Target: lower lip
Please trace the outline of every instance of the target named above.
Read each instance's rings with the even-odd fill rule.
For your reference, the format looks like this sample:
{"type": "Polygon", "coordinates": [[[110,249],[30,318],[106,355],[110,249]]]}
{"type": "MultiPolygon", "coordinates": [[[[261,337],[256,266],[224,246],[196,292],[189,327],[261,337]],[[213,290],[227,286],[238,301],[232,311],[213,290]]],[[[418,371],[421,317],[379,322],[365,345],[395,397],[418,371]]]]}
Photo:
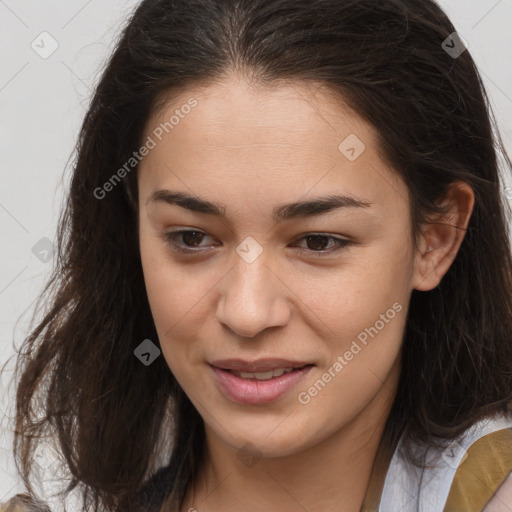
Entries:
{"type": "Polygon", "coordinates": [[[226,370],[211,366],[221,390],[228,398],[238,403],[251,405],[264,404],[275,401],[298,384],[311,369],[313,365],[308,365],[281,376],[266,380],[246,379],[240,377],[226,370]]]}

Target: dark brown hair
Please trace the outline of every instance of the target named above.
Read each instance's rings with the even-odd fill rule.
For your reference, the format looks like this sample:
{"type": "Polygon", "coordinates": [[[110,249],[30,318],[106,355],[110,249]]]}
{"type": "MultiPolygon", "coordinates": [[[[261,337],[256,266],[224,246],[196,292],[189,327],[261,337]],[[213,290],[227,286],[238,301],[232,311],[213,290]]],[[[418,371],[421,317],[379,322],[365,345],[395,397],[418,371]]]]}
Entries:
{"type": "Polygon", "coordinates": [[[59,223],[57,267],[37,306],[42,315],[21,348],[17,361],[17,385],[15,453],[27,486],[34,442],[49,428],[73,477],[69,489],[80,484],[85,509],[127,511],[136,490],[162,463],[171,464],[175,500],[179,504],[204,452],[203,421],[175,380],[162,356],[146,368],[134,355],[134,350],[145,338],[159,344],[145,290],[137,237],[137,178],[135,170],[100,200],[94,195],[142,144],[143,130],[151,114],[186,88],[222,79],[230,70],[243,74],[253,83],[272,84],[278,80],[297,79],[326,85],[378,130],[381,153],[407,184],[410,194],[412,223],[415,235],[429,214],[441,211],[440,202],[450,184],[460,179],[471,186],[475,194],[475,206],[464,241],[453,264],[439,286],[428,292],[413,291],[403,346],[401,381],[386,429],[386,438],[395,439],[403,432],[410,441],[431,443],[456,437],[476,421],[494,413],[505,412],[512,397],[512,302],[511,259],[506,218],[507,204],[500,193],[499,154],[507,172],[512,166],[502,144],[479,73],[468,50],[454,59],[441,45],[456,29],[434,0],[145,0],[140,3],[120,37],[97,86],[80,133],[67,202],[59,223]],[[32,410],[34,402],[42,405],[42,418],[32,410]]]}

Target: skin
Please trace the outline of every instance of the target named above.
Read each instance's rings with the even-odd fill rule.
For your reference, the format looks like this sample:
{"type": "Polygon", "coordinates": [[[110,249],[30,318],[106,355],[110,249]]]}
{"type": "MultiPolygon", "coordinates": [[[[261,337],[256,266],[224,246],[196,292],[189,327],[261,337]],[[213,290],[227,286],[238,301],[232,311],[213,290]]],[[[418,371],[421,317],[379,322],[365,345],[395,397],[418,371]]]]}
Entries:
{"type": "Polygon", "coordinates": [[[241,509],[261,512],[270,510],[359,511],[365,495],[373,463],[396,390],[400,372],[399,358],[411,290],[428,290],[436,287],[455,257],[465,232],[471,213],[474,199],[470,186],[457,182],[445,199],[450,210],[441,223],[426,223],[416,249],[413,244],[407,187],[396,172],[384,162],[377,146],[375,130],[321,84],[286,81],[272,87],[249,85],[243,77],[230,74],[213,84],[194,87],[175,97],[147,122],[145,138],[192,96],[199,103],[143,160],[139,168],[139,228],[141,259],[149,299],[163,354],[168,366],[205,421],[207,454],[196,481],[189,487],[181,510],[234,512],[241,509]],[[227,398],[218,387],[208,363],[216,359],[233,358],[252,359],[278,357],[314,363],[313,369],[290,393],[266,405],[241,405],[227,398]],[[334,192],[352,195],[372,203],[369,208],[341,208],[318,216],[273,223],[270,212],[278,205],[326,196],[334,192]],[[297,396],[312,386],[350,346],[359,333],[370,327],[397,302],[403,309],[307,404],[300,403],[297,396]],[[226,206],[225,219],[148,199],[161,188],[191,194],[226,206]],[[177,243],[201,251],[197,254],[181,254],[165,241],[163,233],[181,228],[202,231],[203,238],[178,238],[177,243]],[[352,162],[337,148],[349,134],[356,134],[367,148],[352,162]],[[249,264],[235,250],[248,235],[258,241],[263,253],[249,264]],[[236,455],[247,442],[255,446],[260,458],[250,468],[236,455]],[[330,238],[311,243],[304,236],[317,233],[353,241],[350,245],[331,253],[336,244],[330,238]]]}

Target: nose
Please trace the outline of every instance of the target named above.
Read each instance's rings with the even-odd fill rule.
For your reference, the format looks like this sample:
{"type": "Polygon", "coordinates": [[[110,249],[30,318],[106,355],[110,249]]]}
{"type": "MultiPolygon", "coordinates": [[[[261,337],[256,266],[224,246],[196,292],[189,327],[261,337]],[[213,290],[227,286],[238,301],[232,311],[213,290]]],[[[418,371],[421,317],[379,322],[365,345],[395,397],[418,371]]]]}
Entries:
{"type": "Polygon", "coordinates": [[[287,325],[291,315],[290,308],[286,299],[286,287],[273,270],[269,267],[262,257],[249,264],[240,257],[233,268],[220,283],[220,297],[217,308],[216,315],[219,322],[240,336],[245,337],[253,337],[268,328],[287,325]]]}

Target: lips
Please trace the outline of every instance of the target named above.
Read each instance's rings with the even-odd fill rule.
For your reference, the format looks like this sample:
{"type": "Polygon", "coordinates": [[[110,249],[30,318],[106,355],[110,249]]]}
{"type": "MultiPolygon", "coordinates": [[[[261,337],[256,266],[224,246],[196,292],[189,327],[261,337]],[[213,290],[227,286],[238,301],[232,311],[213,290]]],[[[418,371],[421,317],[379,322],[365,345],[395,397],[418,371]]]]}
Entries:
{"type": "Polygon", "coordinates": [[[309,372],[314,366],[314,364],[284,359],[262,359],[254,361],[246,361],[238,359],[213,361],[210,366],[220,391],[230,400],[244,405],[263,405],[278,400],[292,390],[309,372]]]}

